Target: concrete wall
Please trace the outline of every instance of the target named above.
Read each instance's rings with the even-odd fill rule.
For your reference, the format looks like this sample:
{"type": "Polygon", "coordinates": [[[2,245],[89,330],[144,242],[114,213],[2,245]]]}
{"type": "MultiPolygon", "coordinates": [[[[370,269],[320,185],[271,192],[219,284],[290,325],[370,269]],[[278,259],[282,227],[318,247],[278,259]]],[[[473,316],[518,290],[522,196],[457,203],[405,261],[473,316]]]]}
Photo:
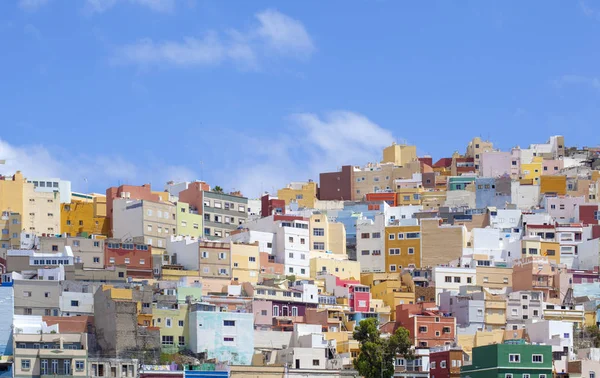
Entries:
{"type": "Polygon", "coordinates": [[[61,297],[60,295],[59,305],[62,316],[90,315],[94,315],[94,293],[68,292],[62,292],[61,297]]]}
{"type": "Polygon", "coordinates": [[[439,226],[439,219],[421,219],[421,233],[422,247],[421,252],[422,260],[421,267],[434,266],[441,264],[446,264],[461,257],[463,248],[465,247],[465,242],[464,238],[465,230],[463,226],[439,226]]]}
{"type": "Polygon", "coordinates": [[[15,314],[24,315],[34,315],[45,316],[50,315],[59,316],[59,299],[61,290],[59,281],[54,281],[20,280],[14,281],[14,298],[15,314]],[[31,309],[31,314],[27,313],[25,309],[31,309]],[[56,309],[56,315],[54,311],[56,309]],[[50,313],[47,312],[49,309],[50,313]]]}

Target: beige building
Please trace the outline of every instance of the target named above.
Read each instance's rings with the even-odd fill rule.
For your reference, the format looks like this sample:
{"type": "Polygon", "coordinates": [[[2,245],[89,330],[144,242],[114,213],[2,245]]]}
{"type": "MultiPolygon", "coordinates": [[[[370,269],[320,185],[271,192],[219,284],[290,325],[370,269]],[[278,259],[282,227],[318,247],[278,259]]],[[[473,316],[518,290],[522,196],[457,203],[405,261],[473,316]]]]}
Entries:
{"type": "Polygon", "coordinates": [[[512,291],[537,291],[543,293],[543,301],[555,303],[559,303],[561,294],[560,277],[560,271],[554,266],[545,257],[527,257],[517,261],[513,268],[513,272],[512,291]]]}
{"type": "Polygon", "coordinates": [[[330,222],[325,214],[320,213],[311,215],[309,222],[310,242],[310,251],[327,251],[333,254],[346,255],[346,233],[344,223],[330,222]],[[321,248],[322,245],[325,248],[321,248]]]}
{"type": "Polygon", "coordinates": [[[25,184],[24,189],[24,195],[25,199],[21,216],[21,228],[22,232],[34,234],[40,236],[47,234],[53,235],[60,234],[60,221],[61,217],[60,208],[60,201],[58,193],[35,192],[32,184],[25,184]]]}
{"type": "Polygon", "coordinates": [[[491,152],[494,150],[492,142],[483,140],[479,137],[475,137],[469,143],[466,150],[465,156],[469,157],[474,159],[475,169],[479,170],[481,154],[485,152],[491,152]]]}
{"type": "Polygon", "coordinates": [[[114,238],[124,240],[131,240],[135,237],[144,237],[144,243],[152,246],[152,251],[153,255],[163,255],[166,250],[167,239],[172,235],[176,233],[176,209],[175,205],[169,202],[158,202],[143,200],[115,199],[113,203],[113,209],[112,234],[114,238]]]}
{"type": "Polygon", "coordinates": [[[405,145],[403,144],[399,145],[394,142],[391,146],[387,147],[383,150],[383,158],[382,163],[392,163],[397,166],[404,166],[409,163],[417,160],[416,146],[405,145]]]}
{"type": "Polygon", "coordinates": [[[14,333],[14,377],[23,377],[58,376],[62,377],[71,376],[87,377],[87,356],[88,350],[86,333],[58,333],[54,330],[48,330],[48,333],[32,334],[14,333]]]}
{"type": "Polygon", "coordinates": [[[259,246],[258,242],[250,244],[231,242],[230,246],[231,248],[231,260],[232,264],[231,269],[233,280],[240,282],[249,282],[254,284],[258,283],[258,278],[260,271],[260,259],[259,246]]]}
{"type": "Polygon", "coordinates": [[[322,273],[329,273],[334,275],[341,279],[360,279],[360,262],[349,260],[347,255],[334,254],[319,252],[310,252],[310,277],[315,278],[322,273]]]}
{"type": "Polygon", "coordinates": [[[432,218],[428,219],[421,219],[421,267],[431,267],[443,264],[447,264],[451,261],[459,259],[462,255],[463,250],[466,246],[466,237],[467,231],[464,225],[450,225],[442,224],[441,218],[432,218]]]}
{"type": "Polygon", "coordinates": [[[497,289],[512,288],[512,279],[513,269],[506,267],[498,267],[476,266],[476,284],[484,288],[491,289],[497,289]]]}
{"type": "Polygon", "coordinates": [[[392,163],[374,164],[370,163],[363,167],[353,167],[353,180],[352,184],[353,196],[352,200],[361,200],[369,193],[373,193],[382,190],[394,190],[395,179],[411,179],[414,173],[420,173],[420,163],[418,160],[406,163],[404,166],[397,166],[392,163]]]}
{"type": "Polygon", "coordinates": [[[199,267],[200,276],[203,278],[220,278],[229,280],[232,278],[231,261],[231,247],[232,243],[212,242],[205,241],[203,242],[198,242],[198,250],[200,262],[199,267]]]}
{"type": "Polygon", "coordinates": [[[45,252],[63,251],[66,246],[70,246],[74,256],[74,263],[79,263],[83,264],[83,268],[104,268],[104,239],[93,239],[81,237],[41,237],[39,240],[40,251],[45,252]]]}

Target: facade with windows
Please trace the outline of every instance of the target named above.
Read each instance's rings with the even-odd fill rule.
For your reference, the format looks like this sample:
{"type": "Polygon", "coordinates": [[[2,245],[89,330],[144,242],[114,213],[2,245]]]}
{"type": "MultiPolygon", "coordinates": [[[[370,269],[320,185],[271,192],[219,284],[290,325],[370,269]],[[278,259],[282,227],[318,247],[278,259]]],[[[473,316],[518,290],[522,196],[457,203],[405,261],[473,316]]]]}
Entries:
{"type": "Polygon", "coordinates": [[[358,219],[356,225],[356,251],[357,261],[360,263],[361,273],[382,273],[386,272],[385,236],[385,232],[381,232],[385,229],[385,217],[383,214],[375,215],[374,220],[366,218],[358,219]]]}
{"type": "Polygon", "coordinates": [[[112,233],[115,238],[127,241],[137,237],[144,237],[143,243],[152,246],[152,252],[156,255],[163,255],[166,250],[167,239],[172,235],[176,234],[176,207],[172,203],[141,200],[115,199],[113,203],[112,233]]]}
{"type": "Polygon", "coordinates": [[[74,256],[74,263],[82,263],[84,268],[104,268],[104,239],[81,237],[58,237],[53,236],[49,237],[42,237],[38,238],[40,251],[51,252],[63,251],[66,246],[70,247],[74,256]]]}
{"type": "Polygon", "coordinates": [[[153,278],[152,250],[152,246],[144,244],[131,242],[123,242],[117,239],[107,239],[105,245],[105,259],[104,263],[106,267],[121,265],[127,266],[127,276],[137,278],[153,278]]]}
{"type": "Polygon", "coordinates": [[[198,238],[203,235],[203,217],[196,208],[184,202],[176,202],[176,235],[189,236],[198,238]]]}
{"type": "Polygon", "coordinates": [[[240,195],[232,194],[219,193],[211,191],[202,191],[202,196],[203,234],[205,238],[212,239],[222,239],[228,237],[232,231],[236,230],[238,226],[245,223],[248,215],[247,211],[248,199],[240,195]]]}
{"type": "Polygon", "coordinates": [[[385,228],[385,257],[386,273],[392,273],[401,272],[406,268],[421,268],[421,239],[420,226],[389,226],[385,228]]]}
{"type": "Polygon", "coordinates": [[[188,311],[188,304],[180,304],[175,308],[167,308],[161,304],[154,303],[152,309],[152,326],[160,329],[161,349],[162,353],[172,354],[188,348],[189,333],[187,317],[188,311]]]}
{"type": "Polygon", "coordinates": [[[232,312],[224,312],[218,311],[215,305],[204,303],[191,304],[189,315],[189,347],[194,353],[205,354],[205,359],[217,359],[217,361],[231,365],[251,365],[254,348],[254,317],[252,313],[232,312]]]}
{"type": "Polygon", "coordinates": [[[472,285],[476,283],[476,279],[477,277],[475,268],[446,267],[442,266],[435,266],[432,271],[433,279],[435,283],[436,301],[439,305],[440,294],[445,291],[459,291],[461,286],[468,285],[472,285]]]}
{"type": "Polygon", "coordinates": [[[57,329],[39,333],[15,332],[13,336],[14,354],[14,377],[66,376],[88,377],[87,356],[87,335],[83,333],[57,333],[57,329]]]}
{"type": "Polygon", "coordinates": [[[550,345],[535,345],[527,344],[522,340],[510,340],[500,344],[495,344],[473,348],[472,364],[461,367],[461,378],[549,378],[553,377],[552,348],[550,345]]]}

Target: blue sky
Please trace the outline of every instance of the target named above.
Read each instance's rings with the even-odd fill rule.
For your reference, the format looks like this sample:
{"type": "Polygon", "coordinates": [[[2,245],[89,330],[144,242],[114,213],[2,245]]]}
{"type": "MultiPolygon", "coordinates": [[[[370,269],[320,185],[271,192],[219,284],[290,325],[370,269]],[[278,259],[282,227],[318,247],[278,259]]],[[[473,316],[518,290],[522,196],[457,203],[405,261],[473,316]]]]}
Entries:
{"type": "Polygon", "coordinates": [[[150,183],[160,189],[166,180],[202,179],[229,190],[241,189],[251,198],[295,180],[318,179],[317,172],[334,170],[344,164],[362,164],[380,159],[380,149],[394,140],[417,144],[419,153],[441,157],[463,149],[473,136],[489,137],[500,148],[544,142],[549,135],[565,134],[567,145],[595,145],[599,141],[592,137],[599,116],[600,82],[600,3],[547,1],[497,2],[304,1],[300,2],[167,0],[17,0],[0,2],[0,159],[8,159],[0,173],[21,169],[29,176],[59,176],[73,181],[74,190],[102,191],[119,183],[150,183]]]}

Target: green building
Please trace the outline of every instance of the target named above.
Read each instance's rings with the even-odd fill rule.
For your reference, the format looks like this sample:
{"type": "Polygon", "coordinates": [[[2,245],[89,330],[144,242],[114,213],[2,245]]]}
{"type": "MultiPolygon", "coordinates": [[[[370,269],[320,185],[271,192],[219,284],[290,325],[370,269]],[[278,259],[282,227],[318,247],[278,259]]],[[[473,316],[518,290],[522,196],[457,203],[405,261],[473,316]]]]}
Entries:
{"type": "Polygon", "coordinates": [[[448,178],[448,190],[452,191],[455,190],[465,190],[468,185],[473,184],[475,183],[476,179],[476,177],[472,176],[453,176],[448,178]]]}
{"type": "Polygon", "coordinates": [[[502,344],[495,344],[473,348],[472,360],[473,364],[461,367],[461,378],[552,378],[553,367],[552,352],[552,347],[548,345],[535,345],[527,344],[522,340],[509,340],[502,344]]]}

